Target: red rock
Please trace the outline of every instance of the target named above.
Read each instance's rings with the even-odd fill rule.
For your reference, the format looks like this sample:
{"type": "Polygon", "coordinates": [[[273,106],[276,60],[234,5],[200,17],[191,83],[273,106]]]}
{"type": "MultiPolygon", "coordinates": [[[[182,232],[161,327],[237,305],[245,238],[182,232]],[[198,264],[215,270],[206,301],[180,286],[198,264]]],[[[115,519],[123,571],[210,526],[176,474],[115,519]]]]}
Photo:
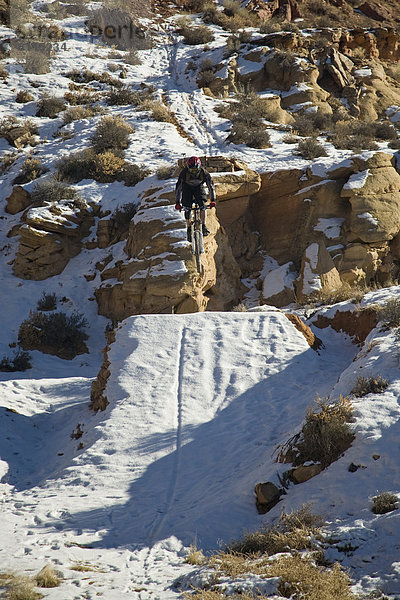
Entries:
{"type": "Polygon", "coordinates": [[[359,6],[358,5],[358,9],[362,12],[367,16],[375,20],[379,21],[392,20],[392,13],[379,3],[372,0],[368,0],[359,6]]]}

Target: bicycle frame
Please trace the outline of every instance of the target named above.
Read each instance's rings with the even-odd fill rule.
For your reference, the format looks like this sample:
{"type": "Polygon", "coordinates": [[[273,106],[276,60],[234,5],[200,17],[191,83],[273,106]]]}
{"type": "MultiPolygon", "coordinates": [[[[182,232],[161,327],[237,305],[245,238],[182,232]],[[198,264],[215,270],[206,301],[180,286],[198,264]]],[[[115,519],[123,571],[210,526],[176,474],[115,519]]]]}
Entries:
{"type": "MultiPolygon", "coordinates": [[[[201,254],[204,253],[204,248],[202,228],[201,217],[201,210],[197,202],[192,204],[190,219],[191,234],[192,244],[192,252],[195,257],[196,261],[196,265],[198,273],[202,272],[201,258],[201,254]]],[[[207,204],[204,209],[210,208],[207,204]]]]}

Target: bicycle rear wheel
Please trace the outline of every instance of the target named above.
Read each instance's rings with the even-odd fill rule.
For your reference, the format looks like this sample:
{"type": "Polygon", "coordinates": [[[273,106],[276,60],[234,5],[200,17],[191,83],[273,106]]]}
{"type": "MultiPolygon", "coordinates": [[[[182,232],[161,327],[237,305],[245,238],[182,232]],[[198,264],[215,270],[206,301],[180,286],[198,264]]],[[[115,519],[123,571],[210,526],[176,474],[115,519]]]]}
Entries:
{"type": "Polygon", "coordinates": [[[193,241],[195,258],[196,262],[196,266],[198,273],[201,273],[202,271],[201,259],[201,255],[203,251],[203,245],[202,232],[199,230],[195,230],[194,233],[194,237],[193,241]]]}

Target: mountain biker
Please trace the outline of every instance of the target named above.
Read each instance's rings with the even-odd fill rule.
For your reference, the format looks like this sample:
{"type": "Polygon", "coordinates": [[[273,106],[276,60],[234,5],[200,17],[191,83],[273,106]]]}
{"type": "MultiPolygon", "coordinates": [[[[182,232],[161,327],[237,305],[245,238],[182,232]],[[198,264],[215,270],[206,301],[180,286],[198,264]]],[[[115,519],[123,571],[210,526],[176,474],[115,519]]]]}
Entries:
{"type": "Polygon", "coordinates": [[[216,197],[214,184],[210,175],[201,165],[200,159],[195,155],[187,159],[186,165],[180,173],[176,185],[176,200],[175,209],[181,211],[183,206],[187,227],[187,240],[191,242],[190,214],[193,201],[199,205],[200,209],[200,217],[202,225],[202,232],[205,237],[210,233],[205,224],[205,202],[207,199],[207,194],[206,185],[210,194],[210,208],[215,207],[215,203],[216,197]]]}

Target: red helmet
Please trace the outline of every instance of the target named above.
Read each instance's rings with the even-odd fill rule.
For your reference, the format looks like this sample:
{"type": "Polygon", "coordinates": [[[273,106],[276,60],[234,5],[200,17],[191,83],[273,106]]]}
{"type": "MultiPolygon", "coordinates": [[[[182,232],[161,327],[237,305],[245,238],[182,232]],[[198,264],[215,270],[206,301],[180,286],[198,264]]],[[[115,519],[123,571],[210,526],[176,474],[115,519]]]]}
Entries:
{"type": "Polygon", "coordinates": [[[188,168],[191,169],[195,169],[199,170],[201,167],[201,163],[200,159],[196,156],[191,156],[193,157],[188,158],[186,163],[188,168]]]}

